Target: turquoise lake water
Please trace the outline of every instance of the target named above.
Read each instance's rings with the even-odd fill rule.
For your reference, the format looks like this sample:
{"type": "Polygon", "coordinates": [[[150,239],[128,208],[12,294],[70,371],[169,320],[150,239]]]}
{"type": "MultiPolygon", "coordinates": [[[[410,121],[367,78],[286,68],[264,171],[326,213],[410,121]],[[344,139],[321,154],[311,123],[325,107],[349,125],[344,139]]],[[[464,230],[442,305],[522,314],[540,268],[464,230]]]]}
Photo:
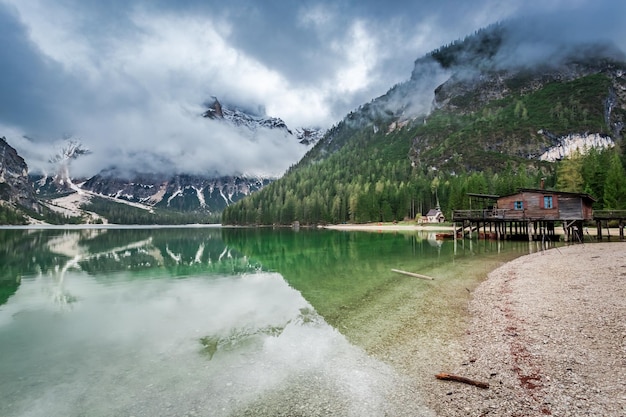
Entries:
{"type": "MultiPolygon", "coordinates": [[[[392,268],[422,273],[442,279],[464,279],[457,271],[481,268],[486,259],[507,259],[533,251],[533,244],[506,242],[436,241],[433,235],[418,233],[378,233],[311,230],[192,228],[28,229],[1,229],[0,237],[0,416],[223,416],[252,415],[269,404],[276,410],[293,410],[294,402],[303,407],[299,415],[333,415],[319,410],[325,403],[341,408],[343,415],[392,415],[388,397],[401,392],[402,378],[388,365],[368,355],[356,342],[364,324],[351,327],[348,319],[365,304],[380,302],[376,297],[402,281],[392,268]]],[[[411,291],[419,291],[429,283],[414,282],[411,291]]],[[[420,412],[419,399],[413,398],[416,412],[420,412]]]]}

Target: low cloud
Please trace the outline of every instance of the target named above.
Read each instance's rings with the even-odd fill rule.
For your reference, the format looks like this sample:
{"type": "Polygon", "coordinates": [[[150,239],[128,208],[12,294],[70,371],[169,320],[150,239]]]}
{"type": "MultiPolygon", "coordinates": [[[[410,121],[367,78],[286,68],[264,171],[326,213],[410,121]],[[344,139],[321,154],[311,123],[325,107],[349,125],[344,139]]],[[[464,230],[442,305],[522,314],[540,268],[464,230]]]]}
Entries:
{"type": "MultiPolygon", "coordinates": [[[[78,138],[93,152],[72,162],[72,175],[88,176],[112,166],[141,170],[164,169],[174,172],[207,172],[279,175],[302,156],[305,150],[295,139],[281,132],[265,130],[252,132],[202,118],[202,103],[214,95],[224,102],[255,108],[263,106],[269,116],[282,118],[291,129],[306,126],[330,127],[359,106],[385,93],[391,86],[409,80],[414,59],[489,24],[516,16],[524,16],[528,39],[544,34],[553,40],[542,49],[536,41],[503,55],[501,60],[546,60],[558,50],[559,40],[584,40],[613,39],[623,51],[626,38],[621,20],[626,8],[621,2],[571,1],[535,1],[516,4],[492,0],[464,4],[449,0],[401,1],[382,2],[371,0],[336,2],[317,0],[303,5],[299,2],[258,2],[239,0],[211,4],[197,0],[182,0],[175,5],[163,0],[114,0],[103,2],[29,0],[0,0],[0,91],[4,92],[0,107],[0,133],[25,157],[31,169],[43,171],[55,145],[70,137],[78,138]]],[[[415,112],[431,101],[433,85],[426,81],[421,98],[392,97],[404,100],[408,110],[415,112]]]]}

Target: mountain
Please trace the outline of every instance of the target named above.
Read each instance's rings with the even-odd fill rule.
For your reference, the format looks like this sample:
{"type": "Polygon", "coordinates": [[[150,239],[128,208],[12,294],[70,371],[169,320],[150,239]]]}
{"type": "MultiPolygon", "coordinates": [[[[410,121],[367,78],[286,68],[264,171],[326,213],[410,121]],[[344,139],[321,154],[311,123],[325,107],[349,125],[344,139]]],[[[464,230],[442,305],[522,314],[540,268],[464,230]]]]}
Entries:
{"type": "Polygon", "coordinates": [[[626,60],[623,53],[610,44],[554,43],[545,48],[546,39],[528,37],[519,21],[491,26],[417,59],[409,80],[392,87],[387,93],[359,107],[331,129],[286,175],[260,192],[225,210],[222,221],[227,224],[324,223],[383,221],[412,219],[440,203],[444,211],[467,208],[466,192],[505,194],[521,187],[555,186],[557,182],[564,185],[565,170],[558,171],[570,154],[599,148],[578,181],[570,181],[572,188],[582,187],[596,195],[601,206],[606,168],[609,153],[618,153],[623,160],[623,130],[626,119],[626,60]],[[534,55],[528,54],[528,50],[541,51],[534,55]]]}
{"type": "MultiPolygon", "coordinates": [[[[142,204],[151,207],[187,212],[219,213],[226,207],[246,196],[259,190],[276,179],[272,177],[241,175],[220,175],[219,173],[203,175],[182,173],[174,174],[137,172],[130,174],[111,169],[95,175],[80,184],[80,188],[96,194],[123,201],[142,204]]],[[[283,131],[287,139],[292,138],[307,147],[312,147],[325,133],[319,128],[299,128],[292,131],[281,118],[266,116],[264,109],[250,110],[240,106],[223,104],[215,96],[206,105],[207,109],[201,116],[247,130],[253,135],[260,129],[267,129],[283,131]]]]}
{"type": "MultiPolygon", "coordinates": [[[[254,175],[221,175],[217,172],[202,174],[151,172],[129,172],[112,168],[100,172],[88,178],[71,178],[70,165],[72,160],[91,152],[77,140],[68,141],[51,159],[53,175],[33,174],[26,176],[27,169],[24,161],[3,139],[3,150],[6,146],[6,161],[2,169],[2,181],[6,184],[5,176],[10,179],[10,185],[0,185],[0,199],[23,206],[38,207],[42,203],[47,212],[58,212],[61,217],[52,221],[67,221],[67,215],[79,222],[107,221],[94,212],[85,211],[89,208],[106,216],[126,210],[135,213],[125,216],[141,223],[160,222],[173,222],[218,220],[216,216],[226,207],[266,186],[277,178],[254,175]],[[155,210],[160,210],[161,216],[155,214],[155,210]]],[[[324,131],[318,128],[298,128],[291,130],[281,118],[267,116],[263,108],[249,110],[241,106],[220,103],[215,97],[206,106],[206,110],[201,116],[249,131],[252,138],[260,129],[284,131],[285,140],[295,140],[305,148],[310,148],[323,137],[324,131]]],[[[127,222],[124,215],[114,215],[118,222],[127,222]]]]}
{"type": "Polygon", "coordinates": [[[6,138],[0,136],[0,201],[4,201],[9,205],[15,207],[22,207],[36,212],[40,211],[40,206],[33,189],[29,183],[28,172],[28,166],[22,157],[18,155],[17,151],[7,143],[6,138]]]}
{"type": "MultiPolygon", "coordinates": [[[[572,52],[553,61],[526,64],[509,62],[506,57],[515,51],[515,45],[507,44],[507,39],[514,38],[510,27],[500,24],[479,31],[474,35],[440,48],[416,60],[410,79],[391,88],[387,93],[349,114],[305,159],[316,160],[339,149],[355,130],[370,126],[376,132],[390,133],[396,129],[423,125],[416,133],[410,151],[410,162],[427,168],[479,170],[493,166],[493,156],[500,155],[532,160],[556,147],[573,135],[588,137],[591,143],[597,134],[613,143],[613,139],[621,138],[625,120],[626,80],[624,76],[624,54],[611,45],[582,45],[567,47],[572,52]]],[[[497,165],[502,168],[507,161],[503,160],[497,165]]]]}
{"type": "Polygon", "coordinates": [[[213,97],[213,101],[207,104],[208,109],[203,113],[203,117],[216,120],[223,120],[235,126],[244,126],[251,130],[255,130],[262,127],[273,129],[278,129],[283,130],[288,133],[292,134],[282,119],[275,117],[267,117],[263,108],[258,109],[258,111],[247,110],[238,106],[234,106],[222,105],[216,97],[213,97]]]}
{"type": "Polygon", "coordinates": [[[297,128],[295,132],[288,128],[286,124],[282,119],[275,117],[269,117],[265,114],[265,110],[262,106],[256,110],[250,110],[240,106],[235,105],[223,104],[214,96],[211,101],[206,103],[207,109],[202,115],[203,117],[215,120],[221,120],[235,126],[244,127],[251,131],[255,131],[260,128],[266,128],[280,130],[293,137],[300,143],[307,146],[315,145],[323,136],[324,130],[320,128],[310,127],[305,127],[297,128]]]}
{"type": "MultiPolygon", "coordinates": [[[[159,223],[170,223],[218,221],[217,215],[226,207],[263,188],[277,178],[254,175],[222,175],[207,167],[207,174],[200,174],[153,172],[131,172],[111,168],[87,178],[75,178],[71,176],[70,164],[73,160],[92,152],[76,139],[69,140],[50,159],[52,175],[28,174],[26,163],[2,137],[1,147],[0,184],[0,202],[6,202],[7,209],[0,209],[0,223],[26,221],[21,214],[24,209],[39,220],[55,223],[78,222],[159,223]]],[[[304,149],[313,147],[324,135],[323,129],[306,127],[291,130],[281,118],[267,116],[263,108],[251,110],[241,106],[221,103],[214,97],[206,106],[206,111],[200,115],[247,131],[252,139],[261,129],[282,131],[286,141],[293,140],[301,144],[304,149]]]]}
{"type": "Polygon", "coordinates": [[[228,176],[213,177],[194,175],[168,175],[148,173],[137,174],[130,179],[126,179],[123,175],[117,175],[113,170],[93,176],[79,186],[83,189],[88,190],[94,193],[126,201],[143,204],[147,206],[175,210],[184,212],[191,211],[206,211],[211,213],[220,212],[229,205],[252,193],[261,189],[272,181],[271,179],[228,176]]]}

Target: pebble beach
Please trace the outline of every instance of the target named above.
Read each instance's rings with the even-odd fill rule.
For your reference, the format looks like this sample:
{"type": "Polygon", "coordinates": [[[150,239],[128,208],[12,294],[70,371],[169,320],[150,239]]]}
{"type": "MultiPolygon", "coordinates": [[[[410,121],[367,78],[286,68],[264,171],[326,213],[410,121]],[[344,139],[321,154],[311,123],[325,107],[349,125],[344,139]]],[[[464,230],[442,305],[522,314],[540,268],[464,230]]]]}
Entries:
{"type": "Polygon", "coordinates": [[[606,242],[581,244],[557,248],[520,257],[492,271],[485,280],[473,290],[468,307],[468,324],[464,335],[457,340],[448,341],[444,351],[429,353],[442,356],[432,362],[443,371],[488,384],[486,389],[464,383],[434,379],[436,368],[425,363],[416,370],[421,379],[420,394],[430,409],[440,416],[626,416],[626,242],[606,242]]]}

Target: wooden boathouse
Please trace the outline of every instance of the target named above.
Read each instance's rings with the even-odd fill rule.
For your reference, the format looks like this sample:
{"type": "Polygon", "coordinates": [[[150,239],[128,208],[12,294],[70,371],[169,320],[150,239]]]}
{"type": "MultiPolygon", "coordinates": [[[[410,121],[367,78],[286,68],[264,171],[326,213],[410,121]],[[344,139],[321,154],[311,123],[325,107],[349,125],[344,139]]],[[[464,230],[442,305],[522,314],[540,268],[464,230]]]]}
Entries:
{"type": "Polygon", "coordinates": [[[519,189],[517,193],[501,196],[478,194],[467,194],[470,198],[470,207],[475,206],[480,208],[467,210],[453,210],[453,218],[456,232],[471,233],[476,231],[479,237],[499,239],[557,240],[561,238],[555,232],[555,223],[561,223],[567,240],[583,241],[583,222],[593,220],[593,212],[592,205],[596,200],[588,194],[556,191],[541,189],[519,189]]]}

